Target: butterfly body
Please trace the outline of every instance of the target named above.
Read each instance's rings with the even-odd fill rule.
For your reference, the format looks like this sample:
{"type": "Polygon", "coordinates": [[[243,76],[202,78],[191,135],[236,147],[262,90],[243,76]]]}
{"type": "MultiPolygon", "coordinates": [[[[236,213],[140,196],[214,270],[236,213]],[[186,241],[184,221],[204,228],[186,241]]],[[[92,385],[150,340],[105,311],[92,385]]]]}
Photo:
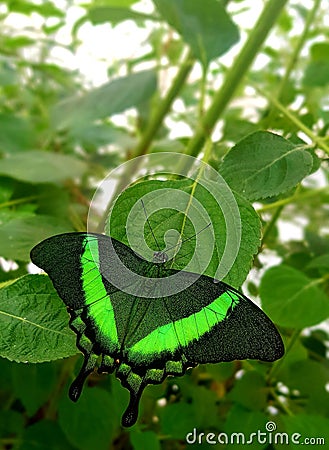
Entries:
{"type": "Polygon", "coordinates": [[[122,383],[130,392],[130,402],[122,420],[123,426],[131,426],[137,421],[139,400],[146,384],[159,384],[169,375],[183,375],[187,369],[201,363],[213,363],[247,358],[274,361],[283,355],[283,344],[280,336],[270,319],[255,305],[238,291],[222,282],[216,282],[207,276],[166,268],[167,254],[160,251],[154,253],[152,262],[143,259],[127,246],[111,237],[92,233],[68,233],[49,238],[37,245],[31,252],[32,261],[48,273],[58,293],[68,308],[71,317],[70,326],[77,335],[77,345],[84,355],[84,362],[79,374],[70,388],[70,398],[75,401],[79,398],[85,378],[96,368],[100,357],[99,372],[115,373],[122,383]]]}

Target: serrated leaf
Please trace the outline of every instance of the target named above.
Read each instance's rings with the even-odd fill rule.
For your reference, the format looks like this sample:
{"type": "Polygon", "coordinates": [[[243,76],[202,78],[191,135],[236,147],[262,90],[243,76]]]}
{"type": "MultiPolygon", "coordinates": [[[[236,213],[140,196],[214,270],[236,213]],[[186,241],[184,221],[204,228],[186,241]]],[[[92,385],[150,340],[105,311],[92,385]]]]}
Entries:
{"type": "Polygon", "coordinates": [[[205,0],[201,2],[198,0],[153,0],[160,14],[171,26],[177,30],[184,40],[191,48],[195,55],[206,68],[210,61],[226,52],[229,49],[239,40],[239,33],[237,28],[230,18],[222,4],[215,0],[205,0]]]}
{"type": "Polygon", "coordinates": [[[28,213],[26,214],[15,215],[19,217],[10,218],[8,221],[4,221],[0,226],[0,243],[1,241],[0,255],[8,259],[23,261],[29,261],[30,259],[29,254],[32,247],[42,240],[53,235],[62,233],[72,231],[72,227],[62,220],[55,217],[40,215],[32,215],[28,213]]]}
{"type": "Polygon", "coordinates": [[[269,132],[260,131],[252,134],[243,139],[228,152],[223,161],[220,172],[232,189],[238,192],[251,201],[259,200],[267,197],[271,197],[288,191],[299,183],[305,176],[309,174],[312,168],[312,158],[308,151],[304,150],[300,147],[293,144],[280,136],[269,132]]]}
{"type": "Polygon", "coordinates": [[[0,174],[5,175],[23,181],[31,183],[54,183],[81,176],[86,171],[87,167],[84,162],[72,156],[50,152],[36,151],[26,151],[25,153],[9,155],[1,160],[0,170],[0,174]]]}
{"type": "Polygon", "coordinates": [[[68,327],[69,318],[65,307],[55,291],[49,278],[43,275],[27,275],[0,290],[0,355],[12,361],[33,363],[54,360],[73,355],[78,352],[75,343],[75,335],[68,327]]]}
{"type": "MultiPolygon", "coordinates": [[[[233,245],[232,252],[237,251],[237,255],[228,273],[222,280],[236,287],[240,287],[249,271],[252,258],[260,245],[260,222],[258,216],[248,202],[239,196],[235,197],[241,221],[231,225],[242,226],[240,246],[234,240],[236,230],[228,228],[226,222],[229,216],[225,217],[216,199],[199,183],[193,192],[194,199],[207,211],[208,218],[201,217],[199,208],[195,206],[190,209],[191,220],[186,220],[182,238],[189,240],[182,244],[180,251],[175,256],[174,268],[212,276],[216,275],[220,262],[224,265],[222,258],[226,245],[233,245]],[[215,236],[213,241],[211,229],[207,229],[198,234],[199,242],[195,250],[195,239],[190,238],[209,223],[210,218],[215,236]]],[[[106,233],[126,244],[133,247],[135,251],[147,259],[152,260],[153,251],[158,250],[153,236],[148,227],[143,228],[145,220],[145,215],[140,199],[143,198],[150,225],[161,249],[175,246],[184,220],[184,212],[190,199],[193,186],[191,180],[173,181],[159,181],[154,180],[139,183],[127,189],[119,196],[111,213],[106,228],[106,233]],[[134,206],[136,217],[129,222],[128,217],[134,206]],[[175,198],[175,209],[171,207],[173,198],[175,198]],[[147,246],[141,241],[144,234],[147,246]],[[127,235],[126,224],[128,224],[129,239],[127,235]],[[182,194],[181,198],[177,192],[182,194]]],[[[176,252],[173,248],[169,258],[176,252]]]]}
{"type": "Polygon", "coordinates": [[[273,321],[279,325],[299,329],[317,324],[329,317],[329,298],[319,286],[319,281],[310,279],[301,272],[289,266],[283,265],[273,267],[266,271],[261,281],[260,288],[260,295],[264,311],[270,316],[273,321]]]}
{"type": "Polygon", "coordinates": [[[114,80],[88,92],[84,95],[79,97],[71,97],[57,104],[53,112],[54,125],[58,128],[63,129],[79,129],[83,128],[85,123],[89,123],[94,120],[104,118],[123,111],[131,107],[135,107],[149,99],[155,93],[157,82],[156,73],[152,70],[136,72],[114,80]]]}

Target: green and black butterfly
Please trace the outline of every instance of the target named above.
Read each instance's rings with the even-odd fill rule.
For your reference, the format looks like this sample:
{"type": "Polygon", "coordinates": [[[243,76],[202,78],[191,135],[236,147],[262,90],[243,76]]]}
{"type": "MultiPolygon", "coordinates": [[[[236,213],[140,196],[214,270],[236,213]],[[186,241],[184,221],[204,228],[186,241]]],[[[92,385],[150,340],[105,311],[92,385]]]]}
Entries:
{"type": "Polygon", "coordinates": [[[165,252],[156,251],[152,262],[145,260],[126,245],[109,236],[84,232],[57,235],[44,240],[31,250],[31,261],[49,274],[54,286],[68,308],[71,317],[70,326],[77,335],[77,345],[84,355],[84,362],[79,374],[70,387],[69,397],[75,402],[79,398],[86,377],[98,366],[98,372],[115,373],[122,383],[130,392],[130,401],[122,419],[123,426],[131,426],[137,421],[139,400],[146,385],[161,383],[167,375],[182,376],[188,368],[201,363],[210,363],[246,359],[256,359],[264,361],[274,361],[283,355],[284,349],[281,337],[270,319],[250,300],[232,287],[207,276],[167,268],[165,252]],[[168,293],[161,283],[168,277],[173,280],[170,285],[175,287],[177,293],[168,293]],[[122,264],[132,274],[128,280],[121,268],[122,264]],[[125,289],[129,283],[129,292],[125,289]]]}

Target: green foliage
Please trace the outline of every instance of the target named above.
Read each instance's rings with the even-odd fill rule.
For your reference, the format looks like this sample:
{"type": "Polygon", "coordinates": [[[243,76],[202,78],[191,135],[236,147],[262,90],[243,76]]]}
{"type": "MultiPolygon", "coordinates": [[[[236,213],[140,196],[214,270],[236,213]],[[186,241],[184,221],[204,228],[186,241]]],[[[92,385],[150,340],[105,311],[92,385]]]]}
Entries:
{"type": "MultiPolygon", "coordinates": [[[[308,8],[295,1],[267,0],[259,22],[254,25],[253,1],[148,0],[145,12],[135,0],[96,0],[79,4],[80,16],[72,20],[72,2],[5,0],[0,2],[0,287],[0,450],[173,449],[215,447],[205,439],[208,432],[213,440],[222,432],[221,448],[241,448],[235,443],[225,443],[225,435],[264,432],[269,421],[276,423],[276,432],[301,435],[300,442],[307,438],[323,438],[328,446],[329,396],[328,344],[329,288],[328,186],[329,124],[328,101],[328,35],[326,27],[327,7],[316,0],[308,8]],[[67,389],[79,364],[74,334],[68,327],[68,314],[47,276],[30,274],[29,252],[37,242],[56,233],[86,230],[88,211],[96,186],[114,167],[137,156],[168,151],[195,155],[220,173],[232,189],[241,216],[241,246],[225,281],[239,288],[248,276],[245,292],[260,298],[263,309],[279,327],[285,343],[286,355],[274,364],[246,361],[199,366],[184,377],[167,379],[161,385],[148,387],[142,399],[139,422],[130,430],[121,429],[120,420],[128,400],[127,392],[114,377],[92,374],[77,405],[67,399],[67,389]],[[121,56],[102,63],[108,75],[96,88],[83,71],[66,68],[75,66],[85,30],[112,33],[103,37],[107,55],[120,46],[125,27],[132,27],[136,43],[141,32],[140,49],[133,39],[129,58],[121,56]],[[186,444],[187,433],[199,432],[195,444],[186,444]],[[247,36],[243,47],[238,35],[247,36]],[[59,61],[63,53],[69,63],[59,61]],[[220,58],[234,46],[233,52],[220,58]]],[[[211,218],[216,245],[204,272],[213,277],[223,254],[230,226],[205,188],[188,180],[163,174],[138,181],[119,196],[105,229],[125,244],[132,237],[139,254],[147,250],[137,247],[143,235],[150,249],[157,249],[140,207],[139,199],[147,193],[146,212],[160,201],[159,187],[178,190],[203,205],[211,218]],[[132,206],[138,209],[132,230],[124,228],[132,206]]],[[[205,217],[196,213],[191,221],[175,210],[181,200],[173,194],[173,205],[150,214],[149,220],[160,246],[176,245],[178,232],[188,239],[208,223],[205,217]]],[[[191,270],[197,271],[209,257],[212,235],[209,228],[198,235],[201,243],[191,270]]],[[[195,237],[181,247],[174,263],[182,269],[196,249],[195,237]]],[[[295,448],[294,444],[261,443],[253,439],[252,448],[266,449],[295,448]]],[[[117,194],[130,177],[123,171],[117,181],[117,194]]],[[[105,223],[108,215],[106,211],[99,221],[105,223]]]]}
{"type": "Polygon", "coordinates": [[[19,362],[28,362],[32,363],[41,362],[68,356],[77,353],[74,341],[74,334],[67,327],[68,322],[65,308],[56,293],[48,277],[37,275],[26,275],[18,280],[5,284],[0,292],[1,347],[1,356],[19,362]]]}
{"type": "MultiPolygon", "coordinates": [[[[227,228],[227,219],[214,198],[201,184],[193,185],[189,179],[181,181],[150,181],[138,183],[127,189],[119,196],[110,215],[110,219],[105,229],[106,233],[131,246],[127,236],[127,229],[121,225],[128,222],[128,217],[133,206],[146,194],[153,192],[156,194],[149,197],[149,203],[145,203],[146,211],[151,210],[157,204],[161,204],[162,197],[168,197],[168,189],[174,196],[176,191],[182,192],[190,195],[206,209],[212,224],[216,243],[212,257],[209,263],[209,246],[212,239],[207,230],[200,234],[201,243],[195,258],[189,266],[187,270],[198,273],[205,266],[204,273],[214,278],[227,241],[222,238],[229,235],[227,228]]],[[[260,244],[260,222],[258,216],[250,204],[242,197],[237,194],[235,199],[239,209],[241,224],[241,240],[239,251],[229,272],[224,281],[236,287],[241,286],[249,270],[253,258],[260,244]]],[[[180,199],[176,197],[174,206],[178,209],[162,209],[149,216],[149,220],[152,230],[161,246],[166,247],[163,238],[167,229],[181,231],[184,240],[192,236],[209,223],[203,219],[193,215],[191,220],[187,221],[183,227],[184,215],[178,211],[186,206],[186,197],[180,199]]],[[[195,239],[190,239],[181,248],[175,257],[174,269],[183,269],[191,259],[190,255],[195,251],[195,239]]],[[[133,227],[129,235],[133,242],[141,243],[140,237],[143,232],[141,227],[145,217],[141,214],[142,204],[133,220],[133,227]]],[[[154,238],[149,229],[145,229],[144,237],[150,248],[154,247],[154,238]]],[[[168,248],[177,245],[177,235],[166,235],[168,248]]],[[[152,259],[150,254],[143,254],[141,247],[134,249],[141,255],[152,259]]]]}
{"type": "Polygon", "coordinates": [[[223,176],[233,189],[240,193],[248,199],[254,201],[288,192],[292,188],[304,178],[310,171],[312,167],[312,156],[304,149],[291,143],[280,136],[262,131],[260,131],[249,135],[232,148],[224,158],[220,171],[223,176]]]}

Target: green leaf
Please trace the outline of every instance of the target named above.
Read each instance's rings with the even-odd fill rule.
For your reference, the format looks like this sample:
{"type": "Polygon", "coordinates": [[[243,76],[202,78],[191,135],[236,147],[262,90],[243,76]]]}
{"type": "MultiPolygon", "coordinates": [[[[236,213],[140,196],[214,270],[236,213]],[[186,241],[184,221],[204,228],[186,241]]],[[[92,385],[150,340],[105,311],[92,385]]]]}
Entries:
{"type": "Polygon", "coordinates": [[[20,364],[16,363],[12,364],[13,386],[13,391],[16,397],[20,400],[24,407],[28,416],[30,417],[34,415],[41,406],[49,399],[57,381],[56,377],[55,368],[52,364],[48,363],[40,364],[20,364]]]}
{"type": "MultiPolygon", "coordinates": [[[[329,442],[329,419],[320,415],[314,415],[302,413],[302,414],[287,416],[289,415],[281,415],[282,420],[286,427],[287,432],[291,435],[295,433],[300,433],[299,442],[301,445],[305,442],[306,444],[305,438],[324,438],[322,445],[329,442]]],[[[316,446],[321,445],[321,441],[318,441],[316,446]]],[[[313,446],[316,444],[315,440],[313,446]]]]}
{"type": "Polygon", "coordinates": [[[72,227],[62,219],[44,215],[37,215],[25,214],[27,215],[22,215],[0,224],[0,237],[1,247],[0,251],[2,256],[8,259],[23,261],[29,261],[30,259],[29,254],[32,247],[42,240],[53,235],[62,233],[72,231],[72,227]]]}
{"type": "Polygon", "coordinates": [[[14,180],[13,180],[9,178],[0,177],[0,207],[4,208],[3,207],[2,203],[5,203],[10,200],[11,197],[14,191],[14,180]]]}
{"type": "Polygon", "coordinates": [[[152,431],[147,431],[141,432],[132,430],[130,433],[131,444],[132,444],[134,450],[143,450],[148,449],[157,450],[161,450],[160,443],[156,434],[152,431]]]}
{"type": "Polygon", "coordinates": [[[77,447],[72,447],[66,439],[64,434],[57,423],[52,421],[42,420],[33,424],[26,428],[22,436],[22,441],[19,446],[19,450],[73,450],[77,447]]]}
{"type": "Polygon", "coordinates": [[[329,48],[329,43],[328,41],[326,42],[317,42],[312,45],[310,50],[311,54],[311,60],[314,61],[326,61],[328,60],[329,48]]]}
{"type": "Polygon", "coordinates": [[[240,405],[253,411],[262,410],[265,408],[267,401],[267,392],[265,380],[263,376],[259,373],[255,371],[251,371],[244,374],[243,377],[238,380],[229,394],[229,398],[240,405]]]}
{"type": "Polygon", "coordinates": [[[320,272],[324,275],[329,272],[329,252],[325,254],[321,255],[311,260],[309,264],[307,264],[306,269],[306,270],[313,269],[319,269],[320,272]]]}
{"type": "Polygon", "coordinates": [[[102,389],[85,387],[81,397],[78,403],[74,403],[65,396],[61,400],[59,407],[59,423],[69,442],[76,448],[83,450],[97,449],[100,450],[108,450],[112,441],[117,418],[112,415],[113,404],[112,399],[109,393],[102,389]]]}
{"type": "Polygon", "coordinates": [[[8,285],[0,290],[0,356],[7,358],[12,361],[33,363],[54,360],[76,354],[75,335],[68,327],[69,318],[65,307],[55,291],[49,278],[43,275],[27,275],[8,285]]]}
{"type": "Polygon", "coordinates": [[[116,24],[122,22],[126,20],[132,20],[136,22],[142,20],[153,20],[156,18],[154,16],[135,11],[124,7],[116,6],[101,6],[97,7],[93,6],[88,11],[88,17],[93,24],[98,24],[106,22],[111,22],[112,24],[116,24]]]}
{"type": "Polygon", "coordinates": [[[66,129],[68,128],[79,129],[83,128],[85,123],[98,119],[104,118],[123,111],[131,107],[135,107],[149,99],[154,93],[156,89],[157,83],[156,73],[151,70],[134,73],[114,80],[79,97],[71,97],[57,104],[54,110],[53,115],[54,124],[57,128],[66,129]]]}
{"type": "Polygon", "coordinates": [[[64,15],[63,11],[54,6],[53,2],[47,1],[43,1],[42,3],[38,4],[29,1],[29,2],[22,0],[16,0],[8,4],[10,11],[16,12],[28,15],[35,12],[45,17],[55,17],[62,18],[64,15]]]}
{"type": "Polygon", "coordinates": [[[0,114],[0,152],[9,153],[21,152],[29,150],[31,148],[33,141],[33,131],[31,125],[24,119],[20,117],[14,115],[4,114],[0,114]]]}
{"type": "Polygon", "coordinates": [[[329,314],[329,298],[319,286],[319,281],[310,279],[301,272],[291,267],[284,265],[279,265],[266,271],[261,281],[260,288],[260,294],[263,308],[273,321],[279,325],[299,329],[314,325],[328,318],[329,314]]]}
{"type": "MultiPolygon", "coordinates": [[[[152,259],[153,251],[157,250],[153,236],[148,227],[143,228],[145,217],[140,199],[143,199],[152,229],[161,248],[172,247],[177,244],[177,231],[181,233],[184,215],[193,187],[192,180],[170,181],[161,181],[153,180],[139,183],[128,188],[118,197],[107,224],[105,232],[129,246],[133,246],[135,251],[148,259],[152,259]],[[129,222],[128,217],[134,205],[136,217],[129,222]],[[175,198],[175,207],[183,212],[170,207],[174,194],[175,198]],[[148,248],[142,247],[142,239],[144,234],[148,248]],[[128,222],[129,241],[126,226],[128,222]],[[175,195],[178,190],[182,196],[175,195]],[[160,206],[166,203],[167,207],[160,206]],[[152,214],[153,209],[158,210],[152,214]]],[[[237,255],[228,273],[223,280],[232,285],[238,287],[242,284],[250,268],[252,257],[256,252],[260,243],[260,222],[258,216],[248,202],[239,196],[236,197],[237,205],[241,220],[242,232],[240,245],[236,247],[231,233],[235,233],[234,229],[227,229],[226,220],[217,199],[199,183],[193,193],[194,198],[206,209],[212,224],[215,235],[215,240],[213,240],[211,229],[206,229],[199,234],[200,244],[195,250],[195,239],[190,239],[184,243],[175,257],[176,262],[173,268],[214,276],[219,266],[226,244],[234,246],[231,251],[237,251],[237,255]],[[214,243],[214,251],[211,256],[212,245],[214,243]]],[[[209,220],[201,217],[198,207],[190,208],[191,220],[187,220],[183,232],[183,239],[189,239],[208,224],[209,220]]]]}
{"type": "Polygon", "coordinates": [[[329,61],[312,61],[306,68],[303,79],[303,85],[307,87],[322,87],[326,86],[329,82],[329,61]]]}
{"type": "Polygon", "coordinates": [[[187,403],[183,402],[168,404],[164,409],[159,410],[159,414],[162,432],[166,435],[168,435],[173,439],[184,439],[188,433],[192,432],[193,428],[199,424],[199,420],[196,409],[192,404],[187,403]]]}
{"type": "Polygon", "coordinates": [[[201,2],[198,0],[153,0],[160,14],[171,26],[177,30],[184,40],[191,48],[195,55],[206,68],[211,60],[223,54],[233,46],[239,39],[239,31],[226,12],[222,4],[215,0],[204,0],[201,2]]]}
{"type": "Polygon", "coordinates": [[[269,132],[259,131],[248,136],[233,147],[227,154],[220,169],[220,172],[232,189],[235,190],[251,201],[259,200],[267,197],[271,197],[288,191],[303,179],[312,170],[312,157],[308,152],[277,135],[269,132]]]}
{"type": "MultiPolygon", "coordinates": [[[[303,400],[304,406],[304,411],[312,413],[328,415],[329,413],[329,394],[326,390],[325,386],[328,384],[329,378],[328,371],[325,365],[313,360],[304,360],[293,363],[283,371],[280,374],[280,381],[289,388],[290,391],[297,390],[296,396],[303,400]]],[[[295,407],[294,406],[291,402],[291,407],[295,407]]]]}
{"type": "Polygon", "coordinates": [[[10,438],[10,436],[21,433],[23,429],[24,423],[24,419],[22,415],[16,411],[10,410],[0,410],[0,438],[10,438]]]}
{"type": "Polygon", "coordinates": [[[321,87],[326,86],[329,82],[329,64],[328,60],[329,42],[317,42],[313,44],[310,51],[311,55],[311,59],[304,73],[303,81],[303,85],[307,87],[321,87]]]}
{"type": "Polygon", "coordinates": [[[258,124],[245,120],[238,118],[229,116],[225,122],[223,133],[223,139],[235,142],[242,140],[246,136],[252,133],[257,132],[260,128],[258,124]]]}
{"type": "Polygon", "coordinates": [[[7,176],[23,181],[31,183],[54,183],[63,181],[70,178],[79,177],[84,173],[87,167],[85,163],[72,156],[50,152],[34,151],[27,151],[20,154],[9,155],[1,160],[0,173],[7,176]]]}
{"type": "MultiPolygon", "coordinates": [[[[246,444],[251,435],[258,430],[261,432],[266,432],[266,428],[265,426],[268,421],[268,419],[263,412],[257,411],[250,412],[250,410],[239,405],[235,405],[230,408],[224,428],[225,434],[228,434],[228,441],[226,442],[223,435],[222,436],[220,444],[228,443],[230,445],[226,448],[243,448],[242,444],[246,444]]],[[[250,448],[259,449],[267,448],[268,443],[260,443],[254,434],[253,434],[252,447],[249,442],[250,448]]]]}

